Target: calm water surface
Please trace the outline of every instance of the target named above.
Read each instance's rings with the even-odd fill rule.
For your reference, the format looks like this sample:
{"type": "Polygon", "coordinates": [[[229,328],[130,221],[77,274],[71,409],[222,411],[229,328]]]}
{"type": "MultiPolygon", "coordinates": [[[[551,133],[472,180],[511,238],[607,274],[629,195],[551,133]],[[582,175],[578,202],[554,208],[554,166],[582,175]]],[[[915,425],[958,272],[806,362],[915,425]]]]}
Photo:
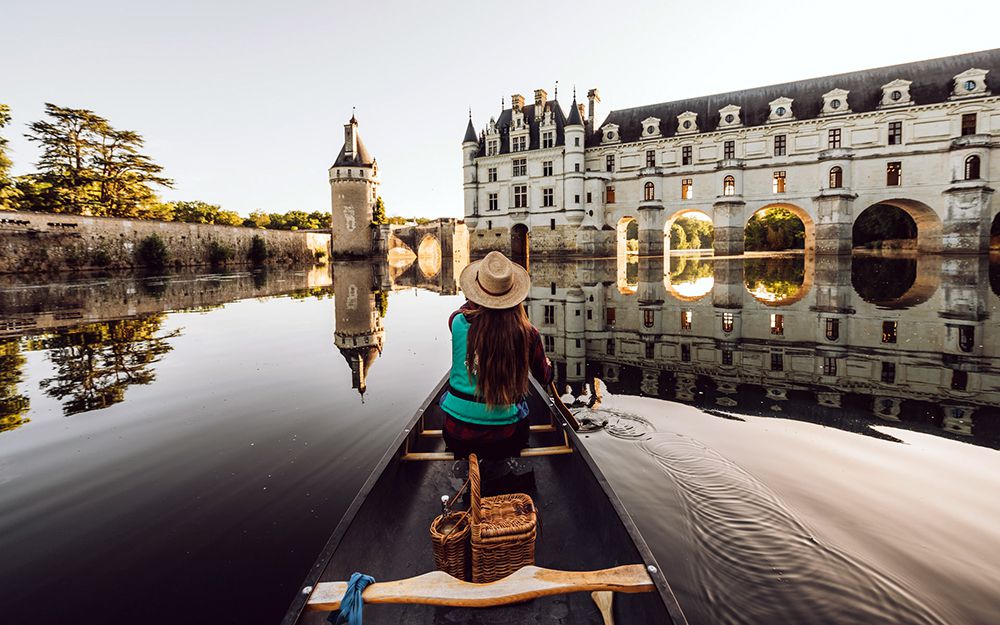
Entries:
{"type": "MultiPolygon", "coordinates": [[[[684,258],[533,264],[529,314],[542,331],[568,398],[610,425],[587,439],[651,545],[693,623],[998,623],[1000,595],[1000,452],[1000,264],[985,258],[838,259],[833,262],[795,256],[714,261],[684,258]]],[[[6,278],[0,284],[0,589],[0,622],[277,623],[326,538],[387,445],[448,366],[447,315],[461,303],[452,269],[343,263],[327,270],[160,278],[90,277],[46,281],[6,278]]]]}

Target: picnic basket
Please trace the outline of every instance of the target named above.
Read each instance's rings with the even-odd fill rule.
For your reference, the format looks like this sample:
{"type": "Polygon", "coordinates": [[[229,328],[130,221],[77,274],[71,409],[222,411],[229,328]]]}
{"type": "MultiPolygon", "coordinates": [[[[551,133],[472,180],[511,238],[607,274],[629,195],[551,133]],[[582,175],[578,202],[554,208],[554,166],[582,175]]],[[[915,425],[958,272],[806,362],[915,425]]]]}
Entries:
{"type": "Polygon", "coordinates": [[[473,583],[487,583],[503,578],[525,566],[534,564],[537,517],[535,507],[529,495],[516,493],[481,498],[478,460],[475,454],[469,454],[470,511],[471,525],[471,575],[473,583]]]}

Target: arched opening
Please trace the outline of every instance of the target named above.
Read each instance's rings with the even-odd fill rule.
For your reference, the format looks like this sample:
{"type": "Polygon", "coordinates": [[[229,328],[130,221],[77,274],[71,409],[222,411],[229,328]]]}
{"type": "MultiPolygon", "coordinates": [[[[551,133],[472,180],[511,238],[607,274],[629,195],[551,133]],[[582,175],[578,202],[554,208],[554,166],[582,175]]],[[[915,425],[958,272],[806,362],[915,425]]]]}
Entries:
{"type": "Polygon", "coordinates": [[[854,247],[873,250],[914,250],[933,253],[939,252],[941,244],[941,220],[930,207],[918,201],[903,199],[889,199],[874,204],[857,214],[852,229],[852,243],[854,247]]]}
{"type": "Polygon", "coordinates": [[[994,218],[991,225],[990,236],[990,250],[1000,252],[1000,212],[994,218]]]}
{"type": "Polygon", "coordinates": [[[620,292],[626,294],[635,293],[638,287],[638,270],[639,244],[638,223],[634,217],[624,217],[618,221],[617,230],[617,284],[620,292]]]}
{"type": "Polygon", "coordinates": [[[798,250],[812,251],[814,247],[814,224],[808,213],[799,207],[791,204],[773,204],[761,208],[752,214],[745,227],[745,251],[775,251],[798,250]]]}
{"type": "Polygon", "coordinates": [[[417,257],[419,269],[426,278],[432,278],[440,272],[442,263],[442,251],[441,246],[437,238],[431,235],[426,235],[421,241],[418,247],[417,257]]]}
{"type": "Polygon", "coordinates": [[[756,300],[771,306],[786,306],[799,301],[807,295],[812,285],[814,269],[812,255],[806,256],[790,256],[759,258],[749,258],[744,260],[744,280],[746,289],[756,300]]]}
{"type": "Polygon", "coordinates": [[[530,245],[528,227],[524,224],[515,224],[511,230],[511,260],[519,264],[527,270],[529,266],[530,245]]]}
{"type": "Polygon", "coordinates": [[[980,179],[980,157],[976,155],[971,155],[965,159],[964,176],[964,180],[976,180],[980,179]]]}
{"type": "Polygon", "coordinates": [[[714,226],[710,216],[703,212],[695,210],[686,210],[675,213],[673,217],[666,222],[664,232],[664,250],[667,255],[679,252],[687,253],[702,250],[712,250],[714,242],[714,226]]]}
{"type": "Polygon", "coordinates": [[[1000,297],[1000,253],[992,252],[989,259],[989,269],[988,271],[991,288],[994,294],[1000,297]]]}
{"type": "Polygon", "coordinates": [[[829,172],[829,189],[840,189],[843,185],[843,169],[839,166],[833,166],[829,172]]]}
{"type": "Polygon", "coordinates": [[[731,175],[726,175],[723,181],[723,195],[727,196],[731,196],[735,195],[735,178],[731,175]]]}
{"type": "Polygon", "coordinates": [[[684,256],[678,255],[669,257],[665,263],[664,282],[665,290],[678,300],[685,301],[697,301],[711,292],[714,285],[714,274],[712,261],[694,256],[684,256]]]}
{"type": "Polygon", "coordinates": [[[646,182],[644,185],[644,201],[651,201],[655,199],[655,190],[653,182],[646,182]]]}
{"type": "Polygon", "coordinates": [[[940,277],[940,258],[936,256],[896,257],[867,256],[852,257],[851,280],[854,290],[862,300],[880,307],[896,309],[907,308],[921,304],[929,300],[937,289],[940,277]]]}

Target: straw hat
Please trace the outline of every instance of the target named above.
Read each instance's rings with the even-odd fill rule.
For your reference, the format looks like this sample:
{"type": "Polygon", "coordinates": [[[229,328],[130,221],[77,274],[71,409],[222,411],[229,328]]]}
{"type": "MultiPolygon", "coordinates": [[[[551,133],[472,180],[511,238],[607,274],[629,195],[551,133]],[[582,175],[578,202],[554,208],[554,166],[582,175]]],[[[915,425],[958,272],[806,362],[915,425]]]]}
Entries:
{"type": "Polygon", "coordinates": [[[459,281],[462,291],[470,301],[486,308],[499,309],[510,308],[522,302],[527,296],[530,286],[530,277],[525,269],[511,261],[500,252],[493,251],[481,260],[471,263],[462,271],[459,281]]]}

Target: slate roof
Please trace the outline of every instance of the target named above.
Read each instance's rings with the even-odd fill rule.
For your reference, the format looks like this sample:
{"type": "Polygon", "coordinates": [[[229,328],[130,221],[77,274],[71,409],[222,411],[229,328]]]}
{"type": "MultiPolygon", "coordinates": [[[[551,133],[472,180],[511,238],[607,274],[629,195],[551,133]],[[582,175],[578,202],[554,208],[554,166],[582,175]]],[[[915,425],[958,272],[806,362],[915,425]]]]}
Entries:
{"type": "Polygon", "coordinates": [[[583,125],[583,123],[579,112],[579,108],[575,96],[571,105],[571,111],[566,121],[566,125],[583,125]]]}
{"type": "MultiPolygon", "coordinates": [[[[523,107],[522,111],[525,119],[529,126],[529,143],[528,150],[539,149],[541,144],[540,137],[539,121],[536,121],[534,113],[535,105],[531,104],[523,107]]],[[[499,130],[500,140],[500,154],[505,154],[510,152],[509,138],[512,115],[512,109],[508,108],[502,111],[496,123],[499,130]]],[[[561,146],[565,144],[564,128],[566,124],[566,118],[560,105],[554,100],[549,100],[544,104],[545,110],[553,110],[556,131],[555,146],[561,146]]],[[[479,140],[479,150],[477,157],[486,156],[485,138],[481,136],[479,140]]]]}
{"type": "MultiPolygon", "coordinates": [[[[989,70],[986,80],[988,91],[1000,95],[1000,48],[983,51],[908,63],[695,98],[612,111],[598,128],[611,123],[618,125],[621,142],[639,141],[642,130],[641,120],[651,117],[660,118],[661,136],[670,137],[676,134],[679,114],[689,110],[698,114],[697,121],[701,132],[716,131],[719,121],[719,109],[733,103],[741,107],[740,115],[744,127],[764,125],[770,113],[769,102],[780,97],[793,98],[792,112],[797,120],[816,118],[822,109],[822,95],[836,88],[849,90],[848,103],[852,113],[874,111],[881,100],[883,85],[897,79],[911,80],[910,93],[912,101],[919,105],[946,101],[952,93],[953,77],[971,68],[989,70]]],[[[602,134],[596,132],[587,138],[587,147],[600,145],[602,134]]]]}
{"type": "Polygon", "coordinates": [[[463,142],[478,142],[478,138],[470,116],[463,142]]]}
{"type": "Polygon", "coordinates": [[[359,133],[357,135],[357,149],[353,157],[350,158],[346,156],[346,144],[341,149],[332,167],[350,166],[359,167],[372,167],[376,160],[371,156],[364,144],[359,133]]]}

